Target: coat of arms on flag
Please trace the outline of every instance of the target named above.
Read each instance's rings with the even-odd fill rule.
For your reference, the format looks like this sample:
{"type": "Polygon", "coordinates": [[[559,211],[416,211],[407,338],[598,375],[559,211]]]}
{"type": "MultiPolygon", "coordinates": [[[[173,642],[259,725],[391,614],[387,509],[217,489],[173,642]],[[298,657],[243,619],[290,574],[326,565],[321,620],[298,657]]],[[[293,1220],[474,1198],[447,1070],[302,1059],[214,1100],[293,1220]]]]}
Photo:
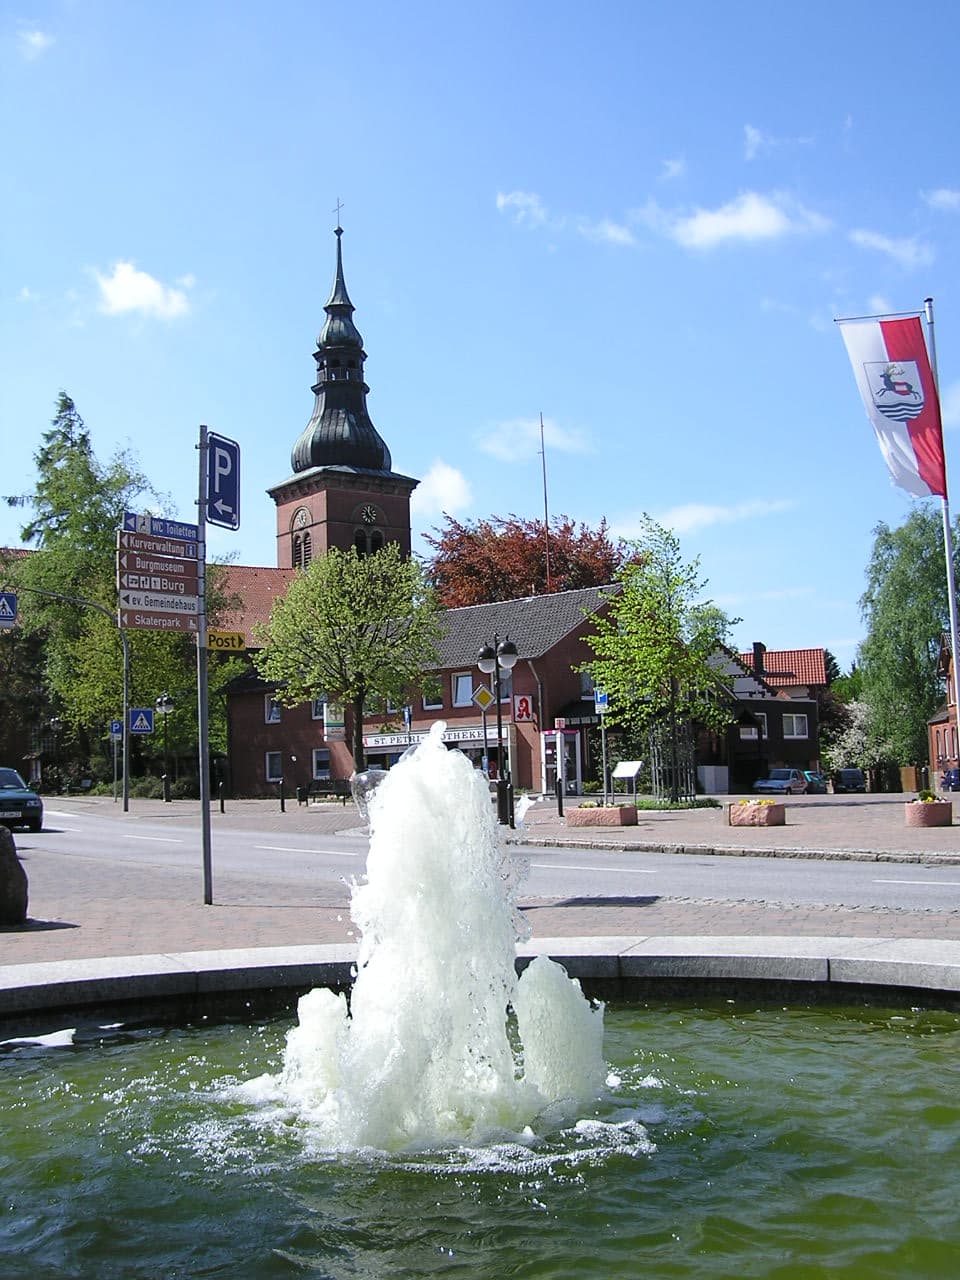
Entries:
{"type": "Polygon", "coordinates": [[[899,422],[909,421],[920,416],[924,407],[925,400],[920,372],[915,361],[898,361],[894,362],[869,362],[863,365],[875,407],[887,418],[899,422]]]}

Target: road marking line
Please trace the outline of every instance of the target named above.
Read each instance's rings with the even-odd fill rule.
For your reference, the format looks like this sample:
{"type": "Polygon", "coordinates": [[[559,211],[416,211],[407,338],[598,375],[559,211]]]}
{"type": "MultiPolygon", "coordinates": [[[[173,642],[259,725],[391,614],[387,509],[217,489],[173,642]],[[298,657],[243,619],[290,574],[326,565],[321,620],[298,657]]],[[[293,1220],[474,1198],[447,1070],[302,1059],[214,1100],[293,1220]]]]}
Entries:
{"type": "Polygon", "coordinates": [[[135,835],[130,835],[126,833],[121,833],[123,837],[128,839],[155,842],[180,843],[184,843],[184,840],[168,837],[151,837],[135,835]]]}
{"type": "Polygon", "coordinates": [[[875,879],[873,883],[882,883],[912,885],[920,885],[934,887],[960,887],[960,881],[924,880],[892,879],[875,879]]]}
{"type": "Polygon", "coordinates": [[[655,869],[642,869],[613,867],[609,868],[596,866],[584,866],[568,864],[546,864],[537,862],[529,864],[533,868],[542,869],[565,870],[598,871],[620,874],[647,874],[652,875],[657,873],[655,869]]]}
{"type": "Polygon", "coordinates": [[[363,856],[360,852],[326,850],[322,849],[284,846],[253,846],[256,850],[278,851],[299,853],[320,854],[325,856],[344,857],[352,857],[363,856]]]}

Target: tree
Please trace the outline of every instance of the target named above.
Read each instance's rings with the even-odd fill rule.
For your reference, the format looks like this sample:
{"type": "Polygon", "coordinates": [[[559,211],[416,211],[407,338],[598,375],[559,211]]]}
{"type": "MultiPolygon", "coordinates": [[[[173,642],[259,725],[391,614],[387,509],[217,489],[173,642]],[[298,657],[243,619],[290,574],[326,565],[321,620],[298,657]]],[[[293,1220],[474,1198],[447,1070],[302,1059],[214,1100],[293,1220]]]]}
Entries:
{"type": "Polygon", "coordinates": [[[609,722],[644,730],[665,722],[673,754],[672,799],[679,799],[678,741],[681,726],[685,723],[721,731],[732,719],[729,689],[717,658],[733,622],[714,604],[698,599],[705,583],[699,579],[699,559],[684,565],[676,536],[645,515],[643,536],[630,546],[631,556],[616,576],[623,589],[611,597],[606,613],[593,616],[596,631],[584,637],[597,656],[583,666],[609,695],[609,722]]]}
{"type": "Polygon", "coordinates": [[[443,607],[457,607],[609,584],[625,560],[625,542],[611,540],[605,519],[595,531],[564,516],[555,517],[547,527],[543,520],[525,520],[513,515],[462,523],[446,515],[444,527],[425,539],[435,550],[425,566],[443,607]],[[547,584],[549,557],[549,589],[547,584]]]}
{"type": "Polygon", "coordinates": [[[403,558],[396,544],[389,544],[372,555],[360,556],[354,548],[344,551],[335,548],[312,560],[306,570],[296,576],[284,598],[275,601],[269,624],[258,634],[265,647],[253,658],[261,677],[278,685],[278,700],[289,706],[322,696],[352,706],[353,754],[357,770],[363,769],[363,709],[377,703],[400,704],[425,670],[438,665],[439,607],[418,563],[403,558]]]}
{"type": "Polygon", "coordinates": [[[862,678],[862,697],[869,709],[870,735],[877,753],[902,765],[926,761],[928,750],[927,722],[943,701],[944,689],[940,666],[941,643],[949,618],[941,515],[927,505],[914,510],[904,524],[895,530],[881,522],[874,531],[874,544],[866,573],[868,586],[859,603],[868,629],[858,655],[862,678]]]}

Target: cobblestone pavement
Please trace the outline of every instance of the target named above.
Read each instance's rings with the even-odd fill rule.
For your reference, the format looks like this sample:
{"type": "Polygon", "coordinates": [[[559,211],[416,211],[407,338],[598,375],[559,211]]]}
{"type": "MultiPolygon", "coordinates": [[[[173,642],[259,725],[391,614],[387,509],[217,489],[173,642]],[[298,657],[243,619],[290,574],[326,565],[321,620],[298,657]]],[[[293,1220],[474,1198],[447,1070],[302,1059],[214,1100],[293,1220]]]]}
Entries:
{"type": "MultiPolygon", "coordinates": [[[[302,882],[269,882],[268,889],[219,867],[215,870],[213,906],[203,905],[199,856],[197,870],[99,862],[94,858],[31,848],[30,837],[17,833],[17,844],[29,878],[30,919],[25,927],[0,929],[0,965],[125,955],[352,941],[347,886],[305,888],[302,882]]],[[[905,827],[901,796],[836,797],[800,797],[789,804],[787,827],[762,829],[729,828],[724,809],[640,814],[638,827],[602,831],[565,828],[553,801],[534,804],[510,840],[535,846],[560,842],[577,847],[612,847],[830,858],[848,857],[960,865],[960,826],[916,831],[905,827]]],[[[585,936],[825,936],[960,939],[960,913],[946,913],[775,906],[756,903],[637,896],[600,900],[520,900],[534,937],[585,936]]],[[[364,834],[355,808],[334,803],[300,807],[289,802],[282,814],[276,801],[227,802],[224,814],[215,806],[211,818],[214,845],[231,831],[364,834]]],[[[140,817],[195,826],[200,851],[198,804],[133,800],[126,816],[109,798],[52,798],[47,812],[95,812],[128,824],[140,817]]]]}

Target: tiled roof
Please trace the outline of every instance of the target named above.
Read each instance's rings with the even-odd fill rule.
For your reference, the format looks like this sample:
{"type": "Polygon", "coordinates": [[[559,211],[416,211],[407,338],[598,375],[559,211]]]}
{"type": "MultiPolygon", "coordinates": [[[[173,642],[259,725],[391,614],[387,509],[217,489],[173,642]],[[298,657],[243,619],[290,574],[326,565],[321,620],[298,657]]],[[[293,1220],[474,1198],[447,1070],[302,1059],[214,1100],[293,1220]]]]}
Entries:
{"type": "Polygon", "coordinates": [[[272,605],[275,599],[284,595],[295,574],[296,570],[228,564],[223,567],[225,571],[225,592],[228,597],[237,596],[241,603],[239,608],[226,614],[218,622],[218,629],[244,633],[248,645],[255,645],[254,626],[269,622],[272,605]]]}
{"type": "Polygon", "coordinates": [[[492,641],[495,633],[500,640],[508,638],[516,645],[521,659],[540,657],[581,624],[587,615],[596,611],[606,597],[620,589],[615,586],[602,586],[548,594],[445,610],[444,619],[445,634],[440,647],[442,667],[473,666],[479,648],[492,641]]]}
{"type": "MultiPolygon", "coordinates": [[[[763,654],[763,675],[767,682],[776,686],[791,684],[814,686],[826,686],[828,682],[825,663],[825,650],[821,648],[810,648],[778,651],[768,650],[763,654]]],[[[740,654],[739,659],[749,670],[753,670],[753,652],[740,654]]]]}

